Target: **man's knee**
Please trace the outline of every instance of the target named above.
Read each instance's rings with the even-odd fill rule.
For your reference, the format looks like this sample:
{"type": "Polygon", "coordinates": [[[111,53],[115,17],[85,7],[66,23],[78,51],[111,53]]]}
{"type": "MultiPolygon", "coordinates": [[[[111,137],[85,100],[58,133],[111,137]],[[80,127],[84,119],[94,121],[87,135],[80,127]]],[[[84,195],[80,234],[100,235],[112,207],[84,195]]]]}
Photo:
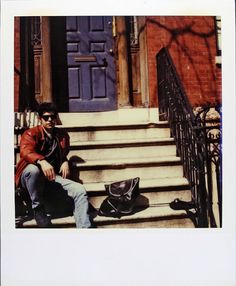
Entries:
{"type": "Polygon", "coordinates": [[[71,194],[73,197],[82,196],[87,196],[87,192],[85,188],[82,184],[75,182],[74,181],[71,187],[71,194]]]}
{"type": "Polygon", "coordinates": [[[37,166],[33,164],[29,164],[25,169],[22,174],[24,178],[31,177],[37,178],[43,175],[42,174],[42,173],[38,166],[37,166]]]}

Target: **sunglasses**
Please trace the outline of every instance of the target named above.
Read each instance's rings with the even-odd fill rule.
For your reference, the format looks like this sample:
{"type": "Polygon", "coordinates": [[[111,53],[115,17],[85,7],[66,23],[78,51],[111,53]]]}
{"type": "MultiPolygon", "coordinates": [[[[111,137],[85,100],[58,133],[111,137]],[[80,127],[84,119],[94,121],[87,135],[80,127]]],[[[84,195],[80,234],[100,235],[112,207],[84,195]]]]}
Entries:
{"type": "Polygon", "coordinates": [[[57,115],[42,115],[42,118],[46,121],[50,120],[48,119],[51,118],[51,120],[55,120],[57,117],[57,115]]]}

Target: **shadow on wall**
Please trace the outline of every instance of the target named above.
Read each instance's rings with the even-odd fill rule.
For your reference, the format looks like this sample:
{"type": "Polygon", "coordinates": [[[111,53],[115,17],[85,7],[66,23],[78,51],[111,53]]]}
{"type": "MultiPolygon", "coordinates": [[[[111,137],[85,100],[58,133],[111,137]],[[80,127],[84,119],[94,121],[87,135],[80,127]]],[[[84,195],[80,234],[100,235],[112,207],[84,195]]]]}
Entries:
{"type": "Polygon", "coordinates": [[[159,32],[158,41],[162,41],[162,46],[157,47],[157,52],[164,46],[168,49],[171,55],[174,59],[174,63],[182,80],[189,76],[185,83],[190,81],[195,82],[196,88],[198,90],[199,96],[198,101],[210,102],[209,95],[216,99],[217,90],[215,60],[216,53],[214,54],[213,50],[216,46],[212,48],[212,43],[209,43],[216,34],[214,23],[210,25],[210,21],[214,21],[213,17],[210,16],[204,17],[195,16],[197,17],[189,17],[188,22],[184,23],[187,17],[173,17],[175,22],[175,26],[166,24],[168,17],[148,17],[144,26],[141,27],[139,31],[139,36],[145,28],[149,25],[156,27],[157,34],[159,32]],[[201,22],[201,27],[204,26],[204,31],[198,31],[199,27],[197,22],[200,18],[201,22]],[[157,18],[163,18],[159,22],[157,18]],[[176,57],[173,57],[174,53],[176,57]],[[203,20],[205,25],[203,25],[203,20]],[[199,48],[201,46],[201,51],[199,48]],[[189,75],[187,74],[189,70],[189,75]]]}

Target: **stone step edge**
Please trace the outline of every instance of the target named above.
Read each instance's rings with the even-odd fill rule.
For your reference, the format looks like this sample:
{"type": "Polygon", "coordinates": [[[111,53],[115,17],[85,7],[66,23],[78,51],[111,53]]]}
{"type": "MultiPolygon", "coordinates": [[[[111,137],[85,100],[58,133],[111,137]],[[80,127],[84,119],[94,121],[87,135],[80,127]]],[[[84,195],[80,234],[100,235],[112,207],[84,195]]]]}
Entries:
{"type": "MultiPolygon", "coordinates": [[[[175,177],[177,178],[170,178],[150,179],[141,179],[139,184],[139,188],[141,192],[151,191],[155,190],[159,191],[172,190],[179,190],[182,188],[185,190],[190,187],[187,179],[183,177],[184,178],[175,177]]],[[[95,182],[85,183],[83,184],[88,193],[88,194],[99,193],[105,191],[105,184],[110,184],[114,182],[115,181],[108,181],[104,182],[95,182]]]]}
{"type": "MultiPolygon", "coordinates": [[[[148,138],[146,139],[141,138],[137,139],[128,139],[120,140],[122,139],[106,140],[82,141],[78,140],[70,142],[70,151],[74,150],[95,149],[99,149],[118,148],[135,147],[139,147],[160,146],[171,146],[175,145],[174,139],[172,138],[148,138]]],[[[18,144],[13,147],[15,148],[15,152],[19,152],[20,148],[18,144]]]]}
{"type": "Polygon", "coordinates": [[[96,216],[94,220],[95,223],[101,224],[116,223],[123,222],[123,223],[127,222],[145,220],[163,220],[163,219],[167,220],[179,218],[188,218],[188,215],[186,211],[182,210],[172,210],[169,206],[168,204],[159,204],[157,205],[150,205],[150,206],[143,209],[137,210],[138,211],[131,215],[122,216],[121,218],[117,218],[101,216],[96,216]]]}
{"type": "Polygon", "coordinates": [[[113,169],[120,168],[135,167],[156,166],[170,166],[181,165],[181,160],[179,157],[175,156],[163,156],[155,157],[151,156],[153,157],[137,158],[124,158],[120,159],[116,158],[111,160],[105,159],[107,160],[89,160],[81,162],[76,162],[76,157],[74,162],[72,162],[72,166],[80,168],[82,170],[92,169],[96,169],[96,170],[101,168],[108,169],[106,168],[113,169]]]}
{"type": "Polygon", "coordinates": [[[141,138],[137,139],[124,139],[104,140],[84,141],[77,140],[75,141],[71,141],[70,144],[70,149],[73,150],[81,148],[91,149],[98,148],[108,148],[121,147],[119,148],[126,147],[133,147],[154,146],[165,146],[174,145],[175,143],[173,138],[151,138],[143,139],[145,138],[141,138]]]}
{"type": "Polygon", "coordinates": [[[113,124],[109,124],[105,123],[104,124],[100,123],[96,125],[89,125],[87,124],[79,126],[77,125],[73,126],[70,122],[70,125],[66,125],[64,124],[55,126],[59,128],[67,131],[68,132],[96,131],[111,130],[123,130],[138,129],[159,128],[169,128],[169,124],[168,121],[160,121],[158,122],[121,122],[114,122],[113,124]]]}
{"type": "MultiPolygon", "coordinates": [[[[117,218],[101,216],[97,215],[94,219],[94,223],[99,226],[99,224],[105,225],[106,224],[111,224],[131,222],[138,222],[141,220],[166,220],[188,218],[188,214],[183,210],[173,210],[166,204],[161,204],[163,205],[150,206],[146,208],[141,210],[137,210],[134,214],[123,216],[121,218],[117,218]]],[[[53,218],[52,221],[53,226],[71,226],[75,227],[74,216],[68,216],[61,218],[53,218]]],[[[28,221],[23,224],[23,227],[37,227],[34,218],[33,220],[28,221]]]]}

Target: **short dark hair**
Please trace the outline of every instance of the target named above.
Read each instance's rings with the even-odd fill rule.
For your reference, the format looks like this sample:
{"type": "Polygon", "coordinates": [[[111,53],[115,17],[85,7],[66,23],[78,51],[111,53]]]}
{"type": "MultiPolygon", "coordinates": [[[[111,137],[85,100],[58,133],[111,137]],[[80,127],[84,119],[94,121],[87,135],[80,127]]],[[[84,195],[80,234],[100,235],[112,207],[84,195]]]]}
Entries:
{"type": "Polygon", "coordinates": [[[54,103],[48,102],[44,102],[40,104],[39,105],[37,109],[37,110],[39,117],[43,117],[41,116],[46,112],[53,112],[56,116],[58,113],[57,109],[54,103]]]}

